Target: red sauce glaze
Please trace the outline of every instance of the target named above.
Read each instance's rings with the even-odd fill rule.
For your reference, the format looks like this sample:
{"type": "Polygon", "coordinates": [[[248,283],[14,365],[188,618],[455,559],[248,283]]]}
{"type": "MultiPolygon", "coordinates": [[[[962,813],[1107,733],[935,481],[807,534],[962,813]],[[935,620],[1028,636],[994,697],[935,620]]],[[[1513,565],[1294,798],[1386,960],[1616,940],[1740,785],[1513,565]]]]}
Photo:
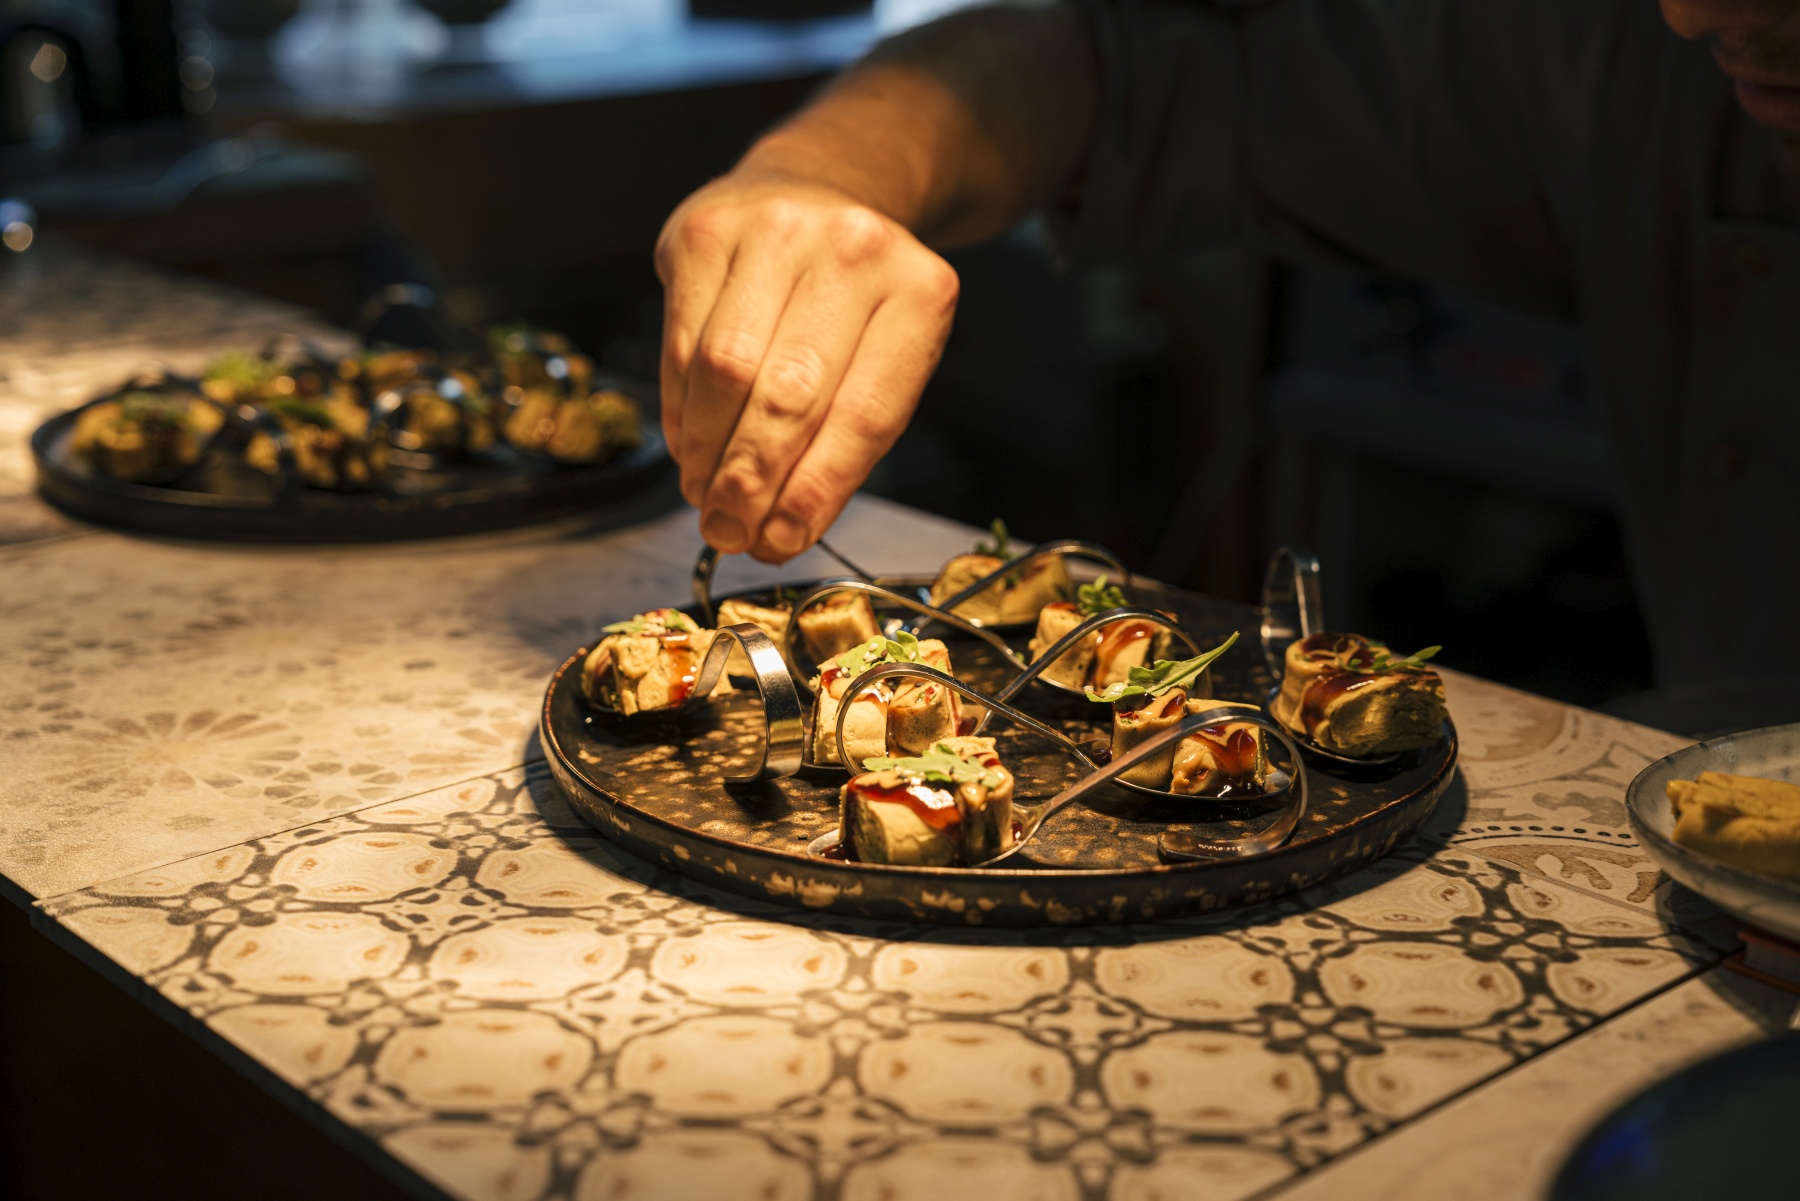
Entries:
{"type": "Polygon", "coordinates": [[[821,858],[838,861],[849,861],[851,857],[846,843],[841,838],[839,842],[828,847],[819,854],[821,858]]]}
{"type": "Polygon", "coordinates": [[[1254,734],[1242,728],[1227,733],[1224,725],[1203,727],[1190,735],[1206,744],[1222,774],[1233,780],[1253,778],[1257,762],[1258,743],[1254,734]]]}
{"type": "MultiPolygon", "coordinates": [[[[1153,696],[1136,695],[1115,703],[1116,710],[1122,718],[1148,720],[1169,717],[1185,707],[1187,699],[1185,689],[1174,688],[1159,695],[1153,696]]],[[[1127,724],[1134,724],[1129,719],[1127,724]]]]}
{"type": "Polygon", "coordinates": [[[1090,683],[1097,683],[1109,674],[1115,661],[1130,647],[1154,637],[1158,627],[1151,622],[1139,620],[1127,620],[1110,624],[1100,630],[1090,671],[1090,683]]]}
{"type": "Polygon", "coordinates": [[[934,787],[925,783],[902,783],[891,786],[853,781],[850,786],[853,793],[864,801],[905,805],[933,830],[944,831],[960,825],[963,818],[950,789],[934,787]]]}
{"type": "Polygon", "coordinates": [[[1053,601],[1044,606],[1045,609],[1050,609],[1066,611],[1073,611],[1077,609],[1077,603],[1072,601],[1053,601]]]}
{"type": "Polygon", "coordinates": [[[699,674],[700,660],[692,646],[691,637],[685,633],[667,635],[662,639],[664,651],[671,657],[674,672],[679,673],[671,689],[669,705],[673,707],[681,704],[691,695],[699,674]]]}

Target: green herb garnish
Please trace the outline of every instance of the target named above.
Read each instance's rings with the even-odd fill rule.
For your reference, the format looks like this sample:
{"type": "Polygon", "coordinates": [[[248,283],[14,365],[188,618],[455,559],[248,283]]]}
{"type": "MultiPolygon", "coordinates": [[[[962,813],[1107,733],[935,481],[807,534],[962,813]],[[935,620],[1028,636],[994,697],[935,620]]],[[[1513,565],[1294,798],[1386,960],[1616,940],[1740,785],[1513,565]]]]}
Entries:
{"type": "Polygon", "coordinates": [[[899,630],[891,638],[879,635],[834,657],[830,662],[853,675],[858,675],[876,666],[888,663],[922,663],[918,637],[904,630],[899,630]]]}
{"type": "Polygon", "coordinates": [[[930,782],[957,785],[967,783],[978,783],[990,789],[1000,788],[1005,780],[999,771],[957,755],[947,743],[938,742],[924,755],[905,758],[873,757],[864,760],[864,770],[875,772],[892,770],[930,782]]]}
{"type": "Polygon", "coordinates": [[[340,429],[330,411],[324,404],[313,398],[276,396],[268,398],[265,403],[270,410],[282,416],[324,429],[335,430],[340,429]]]}
{"type": "Polygon", "coordinates": [[[244,351],[228,351],[214,359],[205,370],[203,378],[228,383],[241,392],[252,392],[282,372],[283,368],[279,364],[244,351]]]}
{"type": "Polygon", "coordinates": [[[1233,645],[1239,636],[1235,630],[1223,644],[1194,658],[1182,661],[1157,660],[1152,667],[1133,666],[1129,669],[1127,682],[1114,682],[1101,692],[1089,687],[1084,691],[1090,701],[1111,703],[1127,697],[1141,695],[1156,696],[1177,687],[1185,687],[1197,680],[1210,664],[1233,645]]]}
{"type": "Polygon", "coordinates": [[[1115,585],[1109,585],[1107,576],[1103,574],[1092,583],[1079,585],[1077,606],[1081,616],[1090,617],[1111,609],[1127,606],[1129,602],[1122,589],[1115,585]]]}
{"type": "Polygon", "coordinates": [[[1347,670],[1363,674],[1376,674],[1399,670],[1423,670],[1428,661],[1441,651],[1442,645],[1433,645],[1402,658],[1393,658],[1385,644],[1369,643],[1367,649],[1370,657],[1365,659],[1355,655],[1346,656],[1342,661],[1343,667],[1347,670]]]}
{"type": "Polygon", "coordinates": [[[1006,559],[1011,557],[1011,550],[1009,534],[1004,520],[996,516],[991,523],[989,528],[993,539],[992,543],[985,541],[977,542],[974,548],[975,553],[1006,559]]]}

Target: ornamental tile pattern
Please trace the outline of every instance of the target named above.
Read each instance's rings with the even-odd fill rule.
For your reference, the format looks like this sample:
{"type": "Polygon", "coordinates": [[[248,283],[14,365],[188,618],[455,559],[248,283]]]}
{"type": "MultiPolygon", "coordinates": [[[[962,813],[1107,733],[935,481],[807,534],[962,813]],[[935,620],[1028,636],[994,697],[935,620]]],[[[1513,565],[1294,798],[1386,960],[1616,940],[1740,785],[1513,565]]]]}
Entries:
{"type": "Polygon", "coordinates": [[[1336,884],[1259,908],[1156,926],[1014,934],[935,930],[812,917],[701,889],[622,854],[584,828],[534,766],[355,811],[45,901],[48,915],[320,1106],[455,1196],[475,1199],[689,1197],[733,1181],[741,1196],[867,1198],[981,1194],[1001,1198],[1244,1197],[1320,1165],[1718,960],[1720,950],[1669,927],[1654,910],[1428,838],[1336,884]]]}

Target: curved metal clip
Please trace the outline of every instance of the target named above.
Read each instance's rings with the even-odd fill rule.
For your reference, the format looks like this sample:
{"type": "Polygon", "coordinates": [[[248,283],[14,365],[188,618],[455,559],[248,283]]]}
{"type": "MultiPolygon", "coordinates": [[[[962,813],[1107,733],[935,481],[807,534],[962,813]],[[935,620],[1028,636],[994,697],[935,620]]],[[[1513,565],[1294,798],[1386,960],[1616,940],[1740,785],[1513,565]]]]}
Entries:
{"type": "MultiPolygon", "coordinates": [[[[691,589],[695,604],[701,611],[705,625],[712,626],[716,619],[716,611],[712,593],[712,584],[722,552],[709,545],[703,545],[691,574],[691,589]]],[[[820,538],[817,545],[855,576],[865,581],[873,582],[874,578],[820,538]]]]}
{"type": "MultiPolygon", "coordinates": [[[[995,695],[997,700],[1008,701],[1017,695],[1067,652],[1096,631],[1123,620],[1144,620],[1166,628],[1183,642],[1192,657],[1201,653],[1197,645],[1176,620],[1158,611],[1134,607],[1122,607],[1106,611],[1088,618],[1036,657],[1023,672],[995,695]]],[[[1075,695],[1084,695],[1083,690],[1073,688],[1045,678],[1044,685],[1075,695]]],[[[979,733],[985,724],[985,717],[975,732],[979,733]]]]}
{"type": "Polygon", "coordinates": [[[745,784],[793,775],[799,770],[806,741],[802,704],[792,677],[775,642],[762,630],[749,622],[719,628],[702,663],[693,689],[678,710],[681,715],[691,711],[710,695],[724,674],[734,643],[743,649],[752,666],[754,679],[763,707],[764,733],[760,756],[754,768],[747,773],[723,775],[726,784],[745,784]]]}
{"type": "MultiPolygon", "coordinates": [[[[951,596],[936,608],[939,613],[953,612],[957,606],[999,583],[1031,562],[1052,555],[1062,555],[1087,559],[1109,567],[1117,574],[1120,586],[1128,595],[1132,588],[1131,572],[1112,551],[1098,544],[1082,540],[1066,539],[1039,544],[1029,551],[1013,558],[992,572],[951,596]]],[[[915,619],[906,626],[909,632],[917,634],[933,620],[943,620],[934,614],[915,619]]]]}
{"type": "Polygon", "coordinates": [[[1308,551],[1282,547],[1272,556],[1263,585],[1261,638],[1266,665],[1279,683],[1284,669],[1286,649],[1291,643],[1325,630],[1320,588],[1320,565],[1317,556],[1308,551]]]}
{"type": "Polygon", "coordinates": [[[883,603],[907,609],[981,639],[996,649],[1014,666],[1022,669],[1027,666],[1022,658],[996,633],[976,623],[936,608],[919,599],[865,580],[845,578],[824,581],[795,603],[786,631],[784,650],[788,652],[791,663],[801,662],[796,652],[795,640],[799,632],[801,614],[830,596],[845,592],[861,592],[883,603]]]}
{"type": "MultiPolygon", "coordinates": [[[[1278,724],[1260,714],[1230,706],[1218,706],[1190,714],[1101,768],[1081,747],[1059,731],[935,669],[919,664],[890,664],[877,666],[857,677],[846,691],[836,730],[840,759],[853,776],[858,772],[845,753],[844,724],[854,698],[881,681],[901,677],[931,680],[1046,738],[1088,770],[1088,775],[1040,805],[1014,805],[1020,828],[1018,836],[1007,850],[974,866],[988,867],[1022,850],[1054,813],[1095,791],[1195,731],[1225,721],[1257,724],[1276,736],[1289,755],[1293,773],[1286,787],[1289,798],[1269,824],[1251,834],[1217,840],[1182,831],[1164,831],[1158,838],[1159,853],[1172,860],[1202,860],[1250,856],[1277,848],[1289,838],[1306,811],[1309,786],[1298,745],[1278,724]]],[[[820,853],[841,839],[841,830],[833,830],[809,843],[809,852],[820,853]]],[[[1209,798],[1170,794],[1170,799],[1203,803],[1209,798]]],[[[1265,795],[1278,796],[1283,789],[1276,789],[1265,795]]]]}

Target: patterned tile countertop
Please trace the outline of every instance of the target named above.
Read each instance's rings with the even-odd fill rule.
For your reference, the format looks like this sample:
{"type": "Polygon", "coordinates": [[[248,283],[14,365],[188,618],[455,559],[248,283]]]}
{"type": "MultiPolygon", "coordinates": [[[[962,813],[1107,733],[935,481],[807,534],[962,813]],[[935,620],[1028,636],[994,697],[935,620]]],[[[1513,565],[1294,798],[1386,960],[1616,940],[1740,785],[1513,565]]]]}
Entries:
{"type": "MultiPolygon", "coordinates": [[[[1624,825],[1624,785],[1678,739],[1447,672],[1464,754],[1458,782],[1422,836],[1378,864],[1326,887],[1251,909],[1150,926],[1013,933],[923,929],[808,916],[701,889],[630,858],[586,829],[554,795],[531,729],[549,670],[605,620],[684,595],[697,539],[684,512],[610,534],[560,527],[434,544],[298,550],[187,545],[94,532],[0,547],[0,883],[43,928],[370,1157],[407,1172],[418,1194],[484,1201],[703,1197],[936,1199],[1536,1198],[1585,1126],[1638,1087],[1686,1062],[1780,1029],[1792,1004],[1715,968],[1734,941],[1731,926],[1660,877],[1624,825]]],[[[157,339],[200,345],[187,320],[117,339],[101,321],[83,343],[15,297],[7,363],[0,410],[28,394],[55,405],[157,339]]],[[[890,570],[928,570],[967,541],[969,530],[861,498],[832,534],[847,553],[890,570]]],[[[224,337],[247,329],[194,289],[224,337]]],[[[729,561],[722,588],[768,577],[729,561]]]]}

